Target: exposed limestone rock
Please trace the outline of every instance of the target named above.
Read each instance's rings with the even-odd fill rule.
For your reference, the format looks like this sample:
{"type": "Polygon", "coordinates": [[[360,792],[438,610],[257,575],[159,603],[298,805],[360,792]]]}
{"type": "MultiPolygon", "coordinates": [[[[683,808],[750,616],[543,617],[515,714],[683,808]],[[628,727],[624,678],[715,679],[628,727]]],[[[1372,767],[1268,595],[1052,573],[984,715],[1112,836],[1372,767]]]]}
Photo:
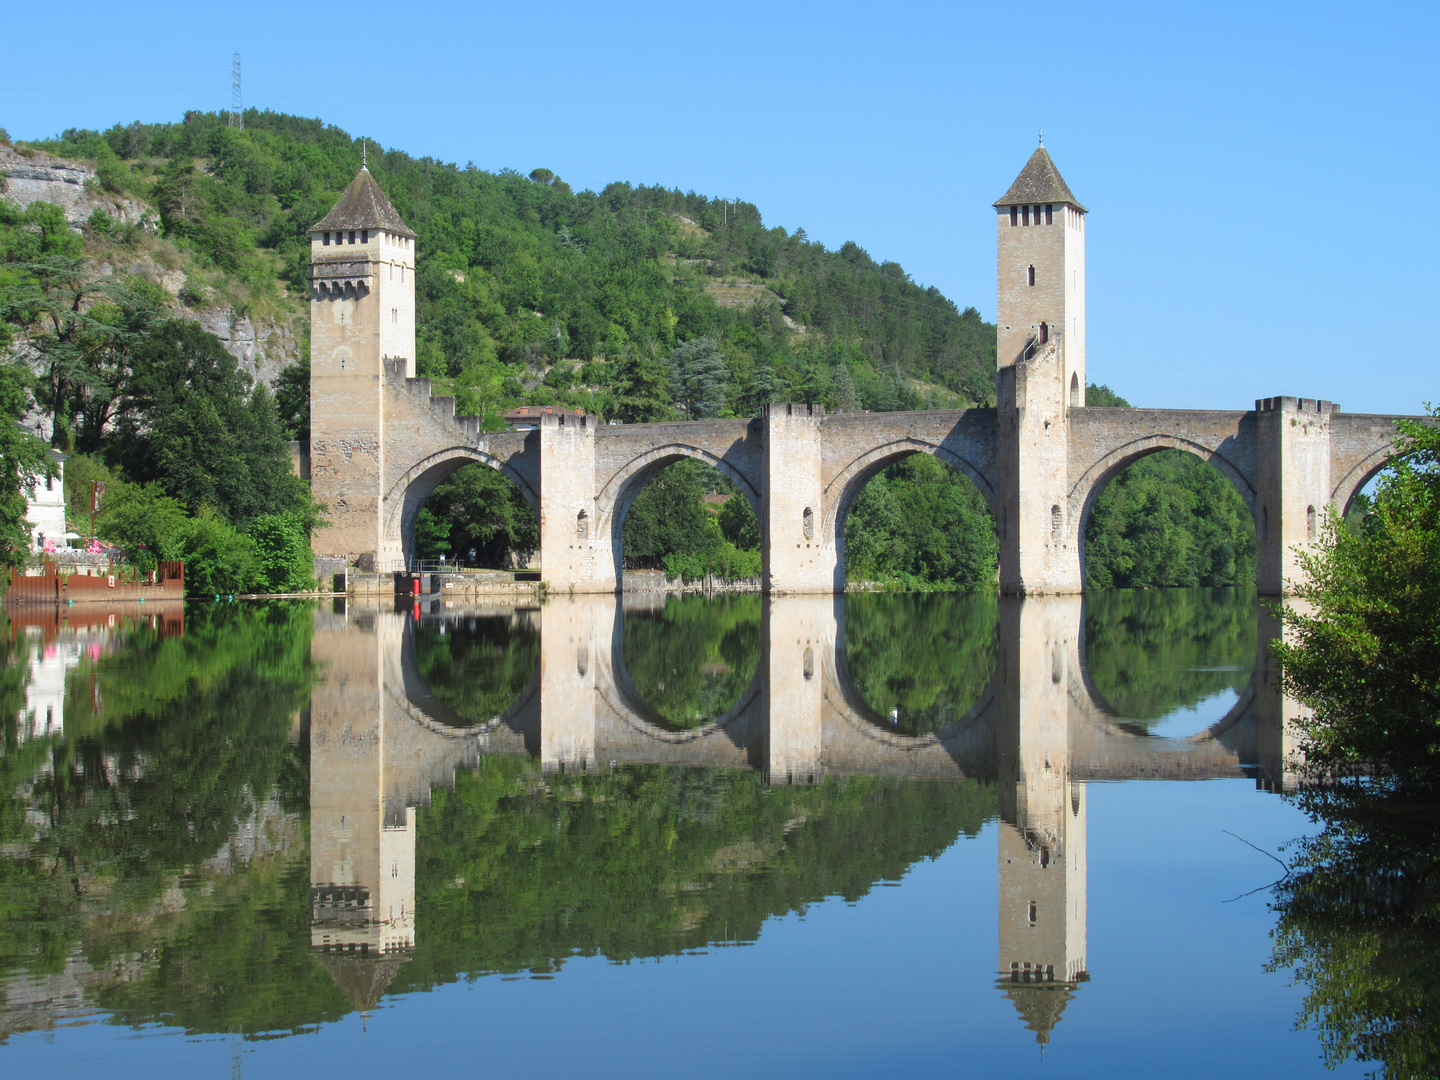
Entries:
{"type": "Polygon", "coordinates": [[[85,185],[96,176],[94,169],[81,163],[64,160],[37,153],[28,158],[9,147],[0,146],[0,175],[7,177],[3,197],[24,209],[36,201],[50,202],[61,207],[69,224],[76,228],[84,224],[96,209],[104,209],[110,216],[123,224],[139,224],[153,231],[156,227],[156,214],[141,201],[100,192],[97,184],[85,185]]]}

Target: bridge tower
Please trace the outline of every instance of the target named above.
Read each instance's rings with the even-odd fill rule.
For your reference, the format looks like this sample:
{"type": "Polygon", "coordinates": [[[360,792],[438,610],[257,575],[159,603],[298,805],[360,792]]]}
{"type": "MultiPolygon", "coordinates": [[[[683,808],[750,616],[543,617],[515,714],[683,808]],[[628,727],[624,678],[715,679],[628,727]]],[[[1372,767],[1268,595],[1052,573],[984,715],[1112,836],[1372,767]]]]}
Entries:
{"type": "Polygon", "coordinates": [[[1085,404],[1085,207],[1077,201],[1042,144],[997,203],[998,298],[997,313],[997,463],[1004,510],[999,522],[1002,591],[1013,593],[1065,593],[1081,591],[1077,524],[1068,521],[1068,410],[1085,404]]]}
{"type": "Polygon", "coordinates": [[[398,550],[384,550],[381,516],[385,465],[385,363],[403,362],[406,377],[415,377],[415,233],[407,227],[368,170],[363,166],[333,208],[311,230],[311,421],[310,472],[312,497],[328,506],[329,525],[315,533],[312,543],[317,555],[345,555],[351,562],[392,562],[402,557],[398,550]]]}

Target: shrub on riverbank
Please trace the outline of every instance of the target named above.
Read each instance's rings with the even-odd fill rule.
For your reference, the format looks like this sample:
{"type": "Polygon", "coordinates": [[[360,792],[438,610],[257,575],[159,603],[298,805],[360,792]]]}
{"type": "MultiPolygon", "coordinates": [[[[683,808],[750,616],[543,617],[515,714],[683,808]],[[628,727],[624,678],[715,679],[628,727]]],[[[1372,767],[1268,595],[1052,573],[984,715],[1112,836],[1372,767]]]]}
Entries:
{"type": "MultiPolygon", "coordinates": [[[[1379,481],[1369,514],[1354,528],[1329,511],[1317,549],[1299,555],[1306,579],[1296,590],[1302,605],[1287,607],[1284,614],[1290,640],[1276,647],[1288,691],[1313,708],[1313,717],[1298,720],[1308,764],[1324,769],[1367,767],[1410,777],[1440,776],[1440,570],[1440,426],[1400,420],[1399,458],[1379,481]]],[[[1431,419],[1440,420],[1440,409],[1431,408],[1431,419]]]]}
{"type": "Polygon", "coordinates": [[[186,562],[186,589],[192,595],[251,592],[302,592],[313,588],[313,559],[304,517],[295,513],[259,515],[242,532],[212,510],[203,506],[198,514],[190,517],[178,501],[164,494],[158,484],[133,484],[112,480],[97,527],[100,537],[125,550],[130,564],[143,571],[153,569],[157,561],[174,559],[186,562]]]}

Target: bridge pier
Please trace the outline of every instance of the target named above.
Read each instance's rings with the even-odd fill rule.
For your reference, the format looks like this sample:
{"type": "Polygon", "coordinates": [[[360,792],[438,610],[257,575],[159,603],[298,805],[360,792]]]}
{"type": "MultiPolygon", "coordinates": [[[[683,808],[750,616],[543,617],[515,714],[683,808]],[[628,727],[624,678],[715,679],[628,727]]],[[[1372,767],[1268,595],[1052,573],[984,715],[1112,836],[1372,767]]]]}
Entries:
{"type": "Polygon", "coordinates": [[[1058,334],[1048,345],[999,371],[995,447],[1001,506],[1000,520],[996,522],[1000,543],[1000,591],[1017,595],[1081,593],[1083,586],[1079,550],[1079,520],[1073,520],[1069,510],[1070,421],[1063,378],[1065,360],[1058,334]]]}
{"type": "Polygon", "coordinates": [[[765,591],[772,594],[803,593],[830,593],[843,590],[843,573],[837,578],[837,544],[834,537],[826,538],[823,526],[824,502],[822,427],[825,413],[822,405],[776,404],[766,407],[764,421],[764,486],[762,494],[762,575],[765,591]]]}
{"type": "Polygon", "coordinates": [[[1290,397],[1275,397],[1256,401],[1257,493],[1256,526],[1258,591],[1263,595],[1283,595],[1304,577],[1299,553],[1313,549],[1323,522],[1324,509],[1331,502],[1331,433],[1334,405],[1328,401],[1290,397]]]}
{"type": "Polygon", "coordinates": [[[615,592],[620,586],[618,563],[612,543],[615,531],[599,521],[595,493],[596,453],[596,423],[591,417],[548,413],[541,416],[539,447],[540,468],[539,525],[543,578],[552,590],[569,593],[615,592]]]}

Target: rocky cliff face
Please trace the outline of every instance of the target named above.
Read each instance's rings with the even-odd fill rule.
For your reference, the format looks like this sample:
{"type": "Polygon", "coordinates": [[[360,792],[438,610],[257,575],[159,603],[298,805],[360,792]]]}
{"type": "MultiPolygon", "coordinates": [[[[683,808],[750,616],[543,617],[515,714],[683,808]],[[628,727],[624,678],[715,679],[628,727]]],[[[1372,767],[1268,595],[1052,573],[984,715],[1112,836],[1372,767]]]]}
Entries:
{"type": "Polygon", "coordinates": [[[35,201],[49,202],[61,207],[69,224],[77,229],[86,222],[96,209],[103,209],[113,218],[125,224],[138,224],[154,230],[159,217],[143,202],[102,192],[96,183],[86,184],[95,178],[95,170],[83,164],[55,158],[36,152],[29,156],[0,145],[0,173],[6,177],[4,196],[24,209],[35,201]]]}
{"type": "MultiPolygon", "coordinates": [[[[90,166],[35,152],[29,156],[0,145],[0,176],[6,178],[0,196],[23,208],[37,201],[54,203],[62,209],[71,228],[78,231],[96,209],[102,209],[119,222],[157,231],[159,214],[143,201],[103,193],[93,181],[96,172],[90,166]]],[[[258,323],[225,305],[197,312],[179,302],[179,293],[186,280],[183,270],[166,268],[142,254],[126,264],[99,263],[97,269],[101,275],[136,275],[158,283],[171,295],[173,316],[196,322],[219,339],[243,369],[257,381],[273,386],[280,369],[301,359],[302,344],[296,337],[291,326],[264,321],[258,323]]]]}

